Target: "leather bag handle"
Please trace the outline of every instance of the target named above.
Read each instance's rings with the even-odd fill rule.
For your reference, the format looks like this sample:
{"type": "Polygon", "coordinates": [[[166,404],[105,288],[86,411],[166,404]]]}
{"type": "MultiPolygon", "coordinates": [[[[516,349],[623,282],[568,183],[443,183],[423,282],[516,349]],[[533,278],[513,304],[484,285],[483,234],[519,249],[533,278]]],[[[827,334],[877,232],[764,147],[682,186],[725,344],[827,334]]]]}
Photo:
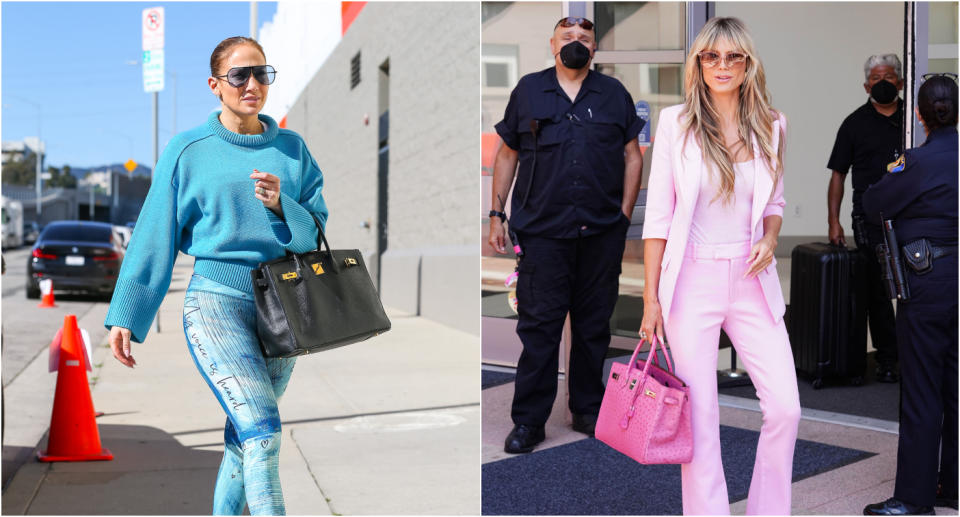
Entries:
{"type": "MultiPolygon", "coordinates": [[[[320,222],[316,215],[314,213],[310,212],[318,231],[317,242],[315,250],[322,252],[325,246],[325,248],[331,258],[332,267],[335,272],[339,272],[339,268],[334,257],[330,246],[326,238],[320,222]]],[[[299,256],[288,249],[285,249],[285,253],[287,257],[294,257],[297,271],[300,274],[302,266],[299,256]]]]}
{"type": "Polygon", "coordinates": [[[320,221],[314,213],[310,212],[318,231],[316,250],[322,252],[325,245],[326,250],[330,257],[330,263],[332,268],[335,273],[339,273],[340,269],[336,259],[333,254],[330,246],[327,240],[320,221]]]}
{"type": "MultiPolygon", "coordinates": [[[[670,373],[673,374],[674,372],[673,366],[666,348],[659,342],[659,338],[654,334],[650,340],[650,353],[643,369],[641,379],[645,378],[652,363],[658,361],[656,353],[658,344],[663,351],[670,373]]],[[[622,385],[625,385],[635,367],[637,355],[647,339],[641,339],[635,348],[628,364],[628,369],[621,382],[622,385]]]]}
{"type": "MultiPolygon", "coordinates": [[[[322,251],[325,245],[327,250],[330,253],[331,249],[323,231],[322,226],[315,214],[311,213],[312,217],[318,230],[317,244],[315,249],[318,251],[322,251]]],[[[292,251],[285,250],[285,252],[288,256],[293,255],[292,251]]]]}
{"type": "MultiPolygon", "coordinates": [[[[638,379],[629,405],[621,420],[620,425],[621,429],[627,429],[631,418],[635,415],[636,407],[636,402],[640,394],[644,389],[651,364],[657,361],[657,345],[659,344],[667,359],[668,365],[672,374],[672,365],[667,354],[666,350],[660,342],[655,333],[650,340],[650,354],[638,379]]],[[[636,363],[636,358],[646,339],[642,339],[635,348],[634,352],[631,357],[626,373],[621,381],[621,389],[626,387],[636,363]]]]}
{"type": "Polygon", "coordinates": [[[327,240],[321,224],[319,220],[315,214],[311,212],[312,217],[318,230],[317,245],[316,249],[319,251],[322,251],[322,247],[326,246],[327,251],[330,253],[331,249],[327,240]]]}

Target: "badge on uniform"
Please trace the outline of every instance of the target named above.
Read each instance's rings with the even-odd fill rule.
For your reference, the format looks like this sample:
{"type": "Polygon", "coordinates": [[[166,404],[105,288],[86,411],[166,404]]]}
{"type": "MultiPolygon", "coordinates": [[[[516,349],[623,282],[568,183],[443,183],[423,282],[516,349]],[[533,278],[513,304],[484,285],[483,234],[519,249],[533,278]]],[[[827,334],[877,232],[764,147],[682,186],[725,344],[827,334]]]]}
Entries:
{"type": "Polygon", "coordinates": [[[905,165],[905,154],[900,156],[897,160],[888,164],[887,167],[888,172],[893,173],[899,173],[904,169],[905,165]]]}

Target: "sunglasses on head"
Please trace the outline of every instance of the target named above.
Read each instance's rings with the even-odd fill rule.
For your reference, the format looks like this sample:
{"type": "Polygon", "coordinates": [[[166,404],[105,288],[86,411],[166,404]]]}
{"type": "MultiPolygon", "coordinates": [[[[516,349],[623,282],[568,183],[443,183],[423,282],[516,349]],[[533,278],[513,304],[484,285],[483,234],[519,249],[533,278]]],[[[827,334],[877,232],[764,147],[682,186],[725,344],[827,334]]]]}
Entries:
{"type": "Polygon", "coordinates": [[[256,66],[232,67],[226,74],[214,77],[219,78],[226,78],[228,83],[232,86],[239,87],[245,86],[252,74],[261,85],[271,85],[275,78],[276,70],[271,65],[258,65],[256,66]]]}
{"type": "Polygon", "coordinates": [[[718,52],[709,50],[705,50],[698,53],[700,63],[706,67],[711,68],[717,66],[722,60],[731,67],[744,63],[748,56],[742,52],[727,52],[725,56],[723,56],[718,52]]]}
{"type": "Polygon", "coordinates": [[[593,22],[588,19],[581,17],[566,17],[559,20],[555,26],[555,30],[558,27],[569,28],[578,25],[586,30],[593,30],[594,26],[593,22]]]}
{"type": "Polygon", "coordinates": [[[947,73],[928,73],[922,75],[922,83],[934,77],[946,77],[950,78],[955,81],[959,80],[958,79],[958,74],[946,72],[947,73]]]}

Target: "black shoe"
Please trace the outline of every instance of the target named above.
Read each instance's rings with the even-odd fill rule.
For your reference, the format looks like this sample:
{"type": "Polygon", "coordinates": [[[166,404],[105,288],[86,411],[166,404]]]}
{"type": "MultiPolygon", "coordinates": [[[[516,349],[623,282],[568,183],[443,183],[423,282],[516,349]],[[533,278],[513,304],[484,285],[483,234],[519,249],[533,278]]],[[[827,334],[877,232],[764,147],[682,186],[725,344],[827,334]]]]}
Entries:
{"type": "Polygon", "coordinates": [[[944,493],[942,484],[938,484],[936,496],[935,506],[942,507],[948,507],[954,509],[958,509],[958,500],[957,493],[949,494],[944,493]]]}
{"type": "Polygon", "coordinates": [[[863,515],[936,515],[932,507],[915,506],[901,501],[895,498],[891,498],[883,502],[867,505],[863,511],[863,515]]]}
{"type": "Polygon", "coordinates": [[[896,383],[899,379],[894,366],[890,365],[883,365],[877,367],[877,381],[883,383],[896,383]]]}
{"type": "Polygon", "coordinates": [[[597,420],[597,415],[587,415],[573,414],[572,429],[576,431],[587,435],[591,437],[595,437],[595,428],[597,420]]]}
{"type": "Polygon", "coordinates": [[[513,429],[507,437],[505,441],[504,451],[511,454],[527,453],[531,452],[537,444],[545,440],[544,427],[518,424],[513,429]]]}

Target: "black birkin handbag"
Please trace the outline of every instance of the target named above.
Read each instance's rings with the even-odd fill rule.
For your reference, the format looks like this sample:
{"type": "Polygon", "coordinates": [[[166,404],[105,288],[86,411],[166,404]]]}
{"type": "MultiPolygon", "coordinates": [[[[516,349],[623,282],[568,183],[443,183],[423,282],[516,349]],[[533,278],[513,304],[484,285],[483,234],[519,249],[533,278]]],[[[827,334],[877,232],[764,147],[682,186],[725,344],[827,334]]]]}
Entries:
{"type": "Polygon", "coordinates": [[[264,357],[289,357],[318,352],[362,341],[387,331],[391,326],[359,250],[331,250],[319,221],[314,217],[318,232],[317,250],[299,254],[289,253],[284,257],[261,263],[252,273],[257,314],[258,337],[264,357]]]}

